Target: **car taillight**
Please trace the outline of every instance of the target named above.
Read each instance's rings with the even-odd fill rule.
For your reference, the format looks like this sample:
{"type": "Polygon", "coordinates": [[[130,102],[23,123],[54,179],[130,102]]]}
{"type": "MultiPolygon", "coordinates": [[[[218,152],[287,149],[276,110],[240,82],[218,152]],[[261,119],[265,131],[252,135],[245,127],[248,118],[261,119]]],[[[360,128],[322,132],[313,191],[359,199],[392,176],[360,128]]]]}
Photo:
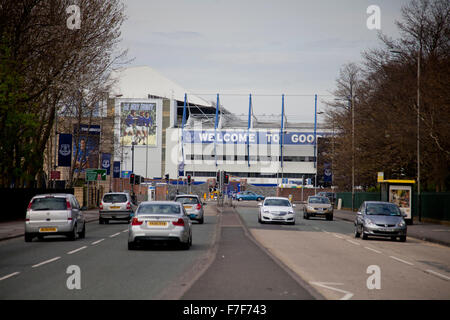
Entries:
{"type": "Polygon", "coordinates": [[[129,202],[128,201],[126,209],[129,210],[131,210],[131,203],[129,202]]]}
{"type": "Polygon", "coordinates": [[[30,211],[31,210],[32,202],[33,201],[30,201],[28,207],[27,206],[27,211],[30,211]]]}
{"type": "Polygon", "coordinates": [[[183,219],[181,218],[180,218],[176,221],[171,222],[174,224],[172,225],[179,226],[184,226],[185,224],[183,219]]]}
{"type": "Polygon", "coordinates": [[[196,209],[199,210],[201,209],[201,204],[197,204],[196,209]]]}
{"type": "Polygon", "coordinates": [[[135,216],[132,220],[132,224],[133,226],[142,225],[143,221],[138,221],[138,220],[135,216]]]}
{"type": "Polygon", "coordinates": [[[103,204],[101,201],[99,208],[101,210],[103,210],[103,204]]]}
{"type": "Polygon", "coordinates": [[[66,204],[67,210],[71,210],[71,205],[69,200],[66,200],[66,204]]]}

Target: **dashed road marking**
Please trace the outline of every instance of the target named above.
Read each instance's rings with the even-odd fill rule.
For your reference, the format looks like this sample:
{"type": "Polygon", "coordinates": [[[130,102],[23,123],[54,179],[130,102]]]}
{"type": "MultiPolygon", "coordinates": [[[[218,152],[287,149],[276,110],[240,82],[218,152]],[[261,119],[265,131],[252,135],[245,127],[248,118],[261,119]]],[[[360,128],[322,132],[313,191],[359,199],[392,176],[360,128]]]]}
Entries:
{"type": "Polygon", "coordinates": [[[20,274],[20,272],[15,272],[13,273],[12,273],[1,278],[0,277],[0,281],[7,279],[16,275],[20,274]]]}
{"type": "Polygon", "coordinates": [[[318,282],[309,282],[313,285],[319,286],[325,288],[345,294],[340,300],[349,300],[354,294],[351,292],[347,291],[332,287],[330,285],[336,286],[337,285],[343,285],[343,283],[336,283],[318,282]]]}
{"type": "Polygon", "coordinates": [[[369,247],[365,247],[365,249],[367,249],[377,253],[381,254],[382,252],[375,249],[369,247]]]}
{"type": "Polygon", "coordinates": [[[68,254],[70,255],[71,254],[75,253],[84,249],[88,247],[84,246],[83,247],[73,250],[67,253],[68,254]]]}
{"type": "Polygon", "coordinates": [[[115,237],[121,233],[119,232],[117,233],[116,233],[112,235],[108,236],[111,238],[115,237]]]}
{"type": "Polygon", "coordinates": [[[414,265],[413,263],[403,260],[394,256],[391,256],[389,257],[398,261],[412,266],[413,265],[414,265]]]}
{"type": "Polygon", "coordinates": [[[98,240],[94,242],[92,242],[92,245],[95,245],[105,240],[104,238],[99,240],[98,240]]]}
{"type": "Polygon", "coordinates": [[[129,232],[129,230],[127,229],[121,232],[124,233],[129,232]]]}
{"type": "Polygon", "coordinates": [[[425,272],[433,274],[446,280],[450,281],[450,277],[447,276],[439,273],[432,270],[428,270],[430,269],[426,270],[425,271],[425,272]]]}
{"type": "Polygon", "coordinates": [[[32,268],[35,268],[43,265],[46,264],[53,262],[60,259],[62,257],[56,257],[51,259],[50,259],[37,264],[32,266],[32,268]]]}
{"type": "Polygon", "coordinates": [[[344,239],[344,238],[336,234],[333,234],[335,237],[340,239],[344,239]]]}
{"type": "Polygon", "coordinates": [[[360,244],[354,241],[347,239],[345,240],[355,245],[360,245],[360,244]]]}

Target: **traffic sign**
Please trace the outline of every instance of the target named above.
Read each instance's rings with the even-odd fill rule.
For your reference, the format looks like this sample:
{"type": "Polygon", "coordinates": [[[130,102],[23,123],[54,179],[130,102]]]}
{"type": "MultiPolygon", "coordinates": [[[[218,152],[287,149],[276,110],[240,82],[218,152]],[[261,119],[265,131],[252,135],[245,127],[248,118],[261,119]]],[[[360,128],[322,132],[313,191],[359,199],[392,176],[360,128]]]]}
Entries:
{"type": "Polygon", "coordinates": [[[86,181],[96,181],[100,180],[105,181],[106,179],[106,169],[86,169],[86,181]]]}

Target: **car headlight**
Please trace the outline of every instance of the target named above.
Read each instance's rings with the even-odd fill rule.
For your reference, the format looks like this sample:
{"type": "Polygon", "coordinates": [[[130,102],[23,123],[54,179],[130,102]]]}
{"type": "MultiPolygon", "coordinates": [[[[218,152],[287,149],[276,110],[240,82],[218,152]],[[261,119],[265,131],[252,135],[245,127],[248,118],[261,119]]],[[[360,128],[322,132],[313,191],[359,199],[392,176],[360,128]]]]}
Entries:
{"type": "Polygon", "coordinates": [[[287,213],[290,214],[294,214],[294,212],[295,211],[291,210],[287,213]]]}
{"type": "Polygon", "coordinates": [[[307,206],[307,209],[310,210],[314,210],[313,207],[309,206],[307,206]]]}
{"type": "Polygon", "coordinates": [[[269,210],[267,209],[263,209],[264,214],[265,213],[269,213],[269,210]]]}
{"type": "Polygon", "coordinates": [[[376,227],[376,224],[372,223],[374,222],[372,221],[371,220],[366,218],[365,221],[364,220],[366,226],[372,227],[376,227]]]}
{"type": "Polygon", "coordinates": [[[406,225],[404,220],[402,220],[402,221],[398,223],[398,227],[404,227],[406,225]]]}

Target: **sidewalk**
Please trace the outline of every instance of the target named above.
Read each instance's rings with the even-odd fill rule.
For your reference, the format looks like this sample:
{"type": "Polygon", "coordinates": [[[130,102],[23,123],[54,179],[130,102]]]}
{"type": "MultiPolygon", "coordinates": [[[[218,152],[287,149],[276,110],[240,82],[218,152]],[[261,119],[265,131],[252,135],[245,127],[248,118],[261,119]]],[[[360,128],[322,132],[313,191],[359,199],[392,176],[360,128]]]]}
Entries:
{"type": "MultiPolygon", "coordinates": [[[[19,237],[24,236],[24,220],[16,220],[14,221],[10,221],[0,222],[0,241],[19,237]]],[[[99,213],[98,209],[94,209],[83,212],[85,216],[86,222],[98,221],[99,213]]]]}
{"type": "MultiPolygon", "coordinates": [[[[407,225],[407,236],[430,242],[441,244],[446,246],[450,246],[450,226],[430,223],[418,222],[415,221],[413,225],[407,225]]],[[[354,222],[356,216],[356,212],[352,212],[347,210],[338,210],[334,209],[334,217],[338,219],[343,220],[354,222]]]]}

